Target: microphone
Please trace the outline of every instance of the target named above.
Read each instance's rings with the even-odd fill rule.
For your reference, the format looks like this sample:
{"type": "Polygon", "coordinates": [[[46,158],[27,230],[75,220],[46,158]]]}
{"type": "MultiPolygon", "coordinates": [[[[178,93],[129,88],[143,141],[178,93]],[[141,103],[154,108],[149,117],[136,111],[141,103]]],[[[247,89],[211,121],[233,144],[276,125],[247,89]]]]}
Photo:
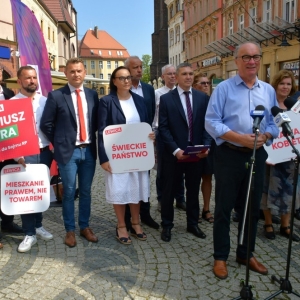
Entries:
{"type": "Polygon", "coordinates": [[[262,119],[264,118],[265,114],[265,107],[261,105],[258,105],[255,109],[250,112],[251,117],[254,119],[253,126],[253,133],[254,133],[258,130],[259,132],[259,127],[262,119]]]}
{"type": "Polygon", "coordinates": [[[282,132],[284,136],[290,136],[293,140],[294,138],[293,131],[288,123],[292,121],[291,120],[287,114],[283,113],[283,110],[276,106],[275,106],[271,108],[271,112],[274,118],[274,121],[277,126],[278,127],[282,127],[282,132]]]}
{"type": "Polygon", "coordinates": [[[289,97],[284,100],[284,104],[287,108],[289,110],[293,111],[295,113],[300,113],[300,97],[299,92],[298,92],[293,95],[294,96],[289,97]]]}

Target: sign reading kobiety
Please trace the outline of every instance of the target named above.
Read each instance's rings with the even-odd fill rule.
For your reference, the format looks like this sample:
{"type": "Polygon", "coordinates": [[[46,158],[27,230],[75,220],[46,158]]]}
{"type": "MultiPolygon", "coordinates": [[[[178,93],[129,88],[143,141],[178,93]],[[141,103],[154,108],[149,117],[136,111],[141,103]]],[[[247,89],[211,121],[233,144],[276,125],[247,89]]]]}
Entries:
{"type": "Polygon", "coordinates": [[[1,209],[4,214],[9,215],[13,215],[33,213],[42,212],[48,209],[50,204],[50,175],[48,167],[43,164],[27,164],[25,169],[20,163],[15,165],[8,165],[3,168],[1,172],[1,209]]]}
{"type": "Polygon", "coordinates": [[[103,134],[104,146],[112,169],[112,173],[119,173],[149,170],[153,168],[155,162],[154,155],[154,148],[153,141],[147,136],[153,131],[148,123],[137,123],[135,124],[112,125],[105,128],[103,134]]]}
{"type": "Polygon", "coordinates": [[[40,153],[36,128],[32,105],[30,97],[18,100],[6,100],[0,101],[0,161],[4,160],[24,156],[32,155],[40,153]]]}

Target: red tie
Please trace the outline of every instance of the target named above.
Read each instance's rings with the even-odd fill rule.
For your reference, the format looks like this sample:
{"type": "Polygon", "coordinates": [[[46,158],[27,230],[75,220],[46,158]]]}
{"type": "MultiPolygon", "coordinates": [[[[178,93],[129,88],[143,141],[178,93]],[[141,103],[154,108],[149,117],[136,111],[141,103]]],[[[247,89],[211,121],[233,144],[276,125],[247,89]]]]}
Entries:
{"type": "Polygon", "coordinates": [[[75,90],[77,98],[77,103],[80,127],[80,131],[79,133],[80,137],[80,141],[82,141],[82,142],[86,140],[86,129],[85,125],[84,116],[83,110],[81,97],[80,94],[80,90],[78,89],[75,90]]]}

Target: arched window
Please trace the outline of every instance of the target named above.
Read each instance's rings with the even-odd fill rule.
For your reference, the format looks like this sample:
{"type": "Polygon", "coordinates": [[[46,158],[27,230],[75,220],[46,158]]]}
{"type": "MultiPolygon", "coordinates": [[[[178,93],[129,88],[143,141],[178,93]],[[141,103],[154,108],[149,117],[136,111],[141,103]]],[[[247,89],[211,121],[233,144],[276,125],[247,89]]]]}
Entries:
{"type": "Polygon", "coordinates": [[[174,29],[170,30],[170,46],[173,46],[174,44],[174,30],[172,30],[174,29]]]}
{"type": "Polygon", "coordinates": [[[104,95],[104,88],[102,86],[100,89],[100,95],[104,95]]]}

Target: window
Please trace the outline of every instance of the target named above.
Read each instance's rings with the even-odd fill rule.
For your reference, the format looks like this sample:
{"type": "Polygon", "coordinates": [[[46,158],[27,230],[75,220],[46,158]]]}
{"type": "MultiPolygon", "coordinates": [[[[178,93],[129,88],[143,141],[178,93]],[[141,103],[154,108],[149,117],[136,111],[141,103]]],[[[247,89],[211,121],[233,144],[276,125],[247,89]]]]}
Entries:
{"type": "Polygon", "coordinates": [[[83,62],[85,70],[87,66],[86,65],[86,61],[84,60],[83,62]]]}
{"type": "Polygon", "coordinates": [[[174,15],[173,3],[172,3],[169,9],[169,18],[171,19],[174,15]]]}
{"type": "Polygon", "coordinates": [[[111,61],[107,61],[107,69],[111,69],[111,61]]]}
{"type": "Polygon", "coordinates": [[[48,39],[51,40],[51,38],[50,27],[48,27],[48,39]]]}
{"type": "Polygon", "coordinates": [[[41,30],[43,33],[43,20],[40,21],[41,30]]]}
{"type": "Polygon", "coordinates": [[[111,51],[109,49],[108,53],[111,57],[111,51]]]}
{"type": "Polygon", "coordinates": [[[104,95],[104,88],[102,86],[100,89],[100,95],[104,95]]]}
{"type": "Polygon", "coordinates": [[[170,30],[170,46],[173,46],[174,44],[174,30],[170,30]]]}
{"type": "Polygon", "coordinates": [[[103,69],[103,61],[99,61],[99,68],[102,69],[103,69]]]}
{"type": "Polygon", "coordinates": [[[99,50],[99,55],[102,56],[102,52],[103,51],[99,50]]]}
{"type": "Polygon", "coordinates": [[[284,18],[287,22],[291,22],[291,23],[295,22],[296,14],[295,1],[293,0],[286,0],[284,1],[283,10],[283,20],[284,18]]]}
{"type": "Polygon", "coordinates": [[[175,7],[176,5],[175,9],[176,7],[176,13],[180,11],[180,1],[178,0],[176,0],[175,7]]]}
{"type": "Polygon", "coordinates": [[[110,72],[109,74],[108,72],[108,80],[110,80],[111,76],[110,72]]]}
{"type": "Polygon", "coordinates": [[[100,77],[98,78],[103,79],[103,73],[100,73],[100,77]]]}
{"type": "Polygon", "coordinates": [[[264,9],[263,7],[264,12],[263,14],[264,18],[264,22],[268,22],[271,21],[271,0],[265,0],[264,3],[264,9]]]}
{"type": "Polygon", "coordinates": [[[123,56],[122,50],[121,52],[120,50],[120,55],[123,56]]]}
{"type": "Polygon", "coordinates": [[[250,15],[250,23],[249,21],[250,26],[254,25],[256,23],[257,15],[257,7],[253,7],[252,9],[251,7],[249,11],[250,15]]]}
{"type": "Polygon", "coordinates": [[[205,35],[206,37],[206,45],[208,45],[210,43],[209,38],[209,32],[207,31],[205,35]]]}
{"type": "Polygon", "coordinates": [[[175,43],[180,42],[180,26],[176,26],[175,30],[176,36],[175,43]]]}
{"type": "Polygon", "coordinates": [[[115,61],[115,68],[118,68],[118,61],[115,61]]]}
{"type": "Polygon", "coordinates": [[[66,54],[67,56],[67,50],[66,48],[67,46],[65,37],[63,40],[63,44],[64,58],[67,58],[66,54]]]}
{"type": "Polygon", "coordinates": [[[239,18],[239,30],[242,30],[244,27],[244,14],[240,14],[242,15],[239,15],[238,20],[239,18]]]}
{"type": "Polygon", "coordinates": [[[95,61],[91,61],[91,69],[95,69],[95,61]]]}
{"type": "Polygon", "coordinates": [[[228,35],[234,34],[233,33],[233,20],[229,20],[228,29],[228,35]]]}
{"type": "Polygon", "coordinates": [[[52,35],[52,42],[55,43],[55,35],[53,30],[52,35]]]}
{"type": "Polygon", "coordinates": [[[75,49],[75,47],[73,43],[72,43],[71,47],[72,51],[72,57],[73,57],[77,56],[74,54],[76,54],[75,49]]]}

